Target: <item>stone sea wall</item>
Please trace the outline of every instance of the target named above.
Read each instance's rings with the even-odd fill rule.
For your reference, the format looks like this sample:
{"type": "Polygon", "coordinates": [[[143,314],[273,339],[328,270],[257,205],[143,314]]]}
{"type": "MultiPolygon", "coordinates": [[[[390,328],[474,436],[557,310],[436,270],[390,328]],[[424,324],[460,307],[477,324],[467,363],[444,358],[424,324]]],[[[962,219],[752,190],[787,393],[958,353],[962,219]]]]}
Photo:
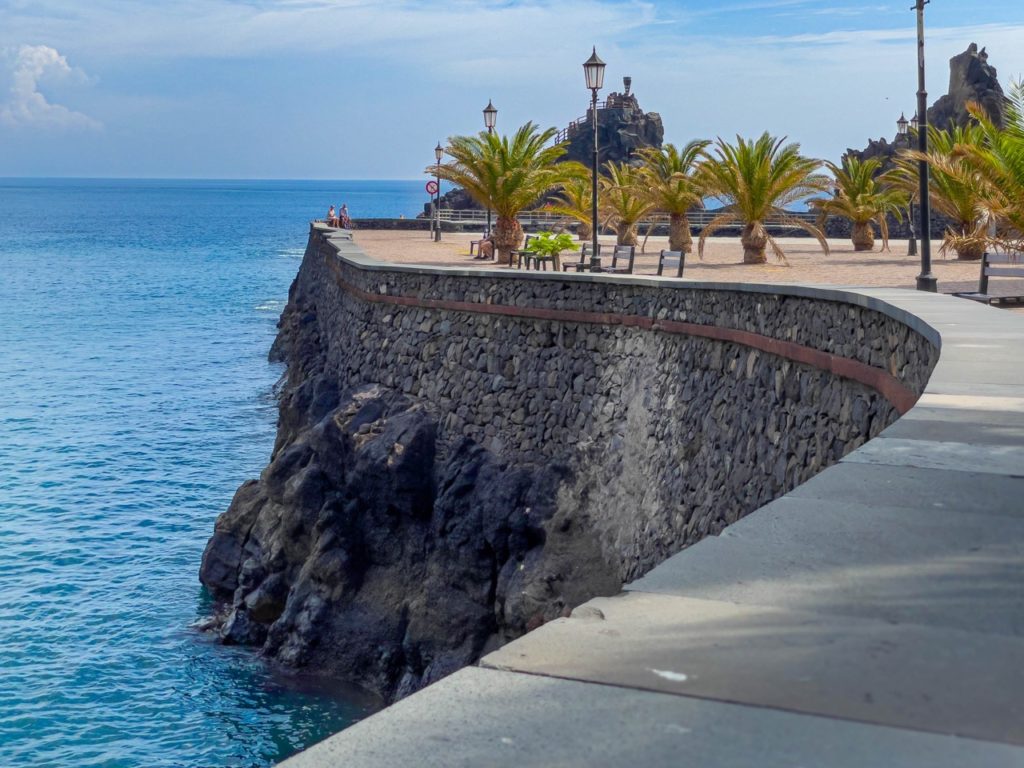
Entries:
{"type": "Polygon", "coordinates": [[[915,402],[939,356],[932,338],[908,319],[845,299],[840,292],[794,288],[775,289],[603,276],[430,269],[374,263],[342,234],[314,228],[272,352],[289,364],[274,455],[259,480],[243,484],[207,547],[200,576],[222,606],[209,625],[226,641],[254,645],[279,662],[337,672],[393,701],[596,595],[610,595],[669,556],[778,497],[879,433],[915,402]]]}

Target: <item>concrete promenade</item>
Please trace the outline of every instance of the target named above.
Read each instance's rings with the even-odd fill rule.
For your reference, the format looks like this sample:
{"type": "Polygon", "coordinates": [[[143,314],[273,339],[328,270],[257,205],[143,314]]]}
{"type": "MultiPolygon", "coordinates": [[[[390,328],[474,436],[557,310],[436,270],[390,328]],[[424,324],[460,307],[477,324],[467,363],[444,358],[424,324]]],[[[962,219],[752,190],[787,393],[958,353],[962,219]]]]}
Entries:
{"type": "Polygon", "coordinates": [[[464,669],[283,763],[288,768],[415,766],[556,766],[846,767],[1011,768],[1024,761],[1024,316],[957,299],[898,289],[849,289],[851,301],[910,318],[915,327],[942,346],[939,363],[918,405],[884,433],[796,490],[671,558],[612,598],[597,598],[484,658],[478,667],[464,669]]]}

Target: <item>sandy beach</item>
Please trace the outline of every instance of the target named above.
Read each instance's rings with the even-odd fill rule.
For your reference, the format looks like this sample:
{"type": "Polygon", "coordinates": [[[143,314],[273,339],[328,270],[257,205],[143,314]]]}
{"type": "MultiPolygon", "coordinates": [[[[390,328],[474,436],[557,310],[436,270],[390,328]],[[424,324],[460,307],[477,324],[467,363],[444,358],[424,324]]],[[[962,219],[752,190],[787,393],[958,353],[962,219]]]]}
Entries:
{"type": "MultiPolygon", "coordinates": [[[[787,263],[776,262],[770,253],[767,265],[746,265],[742,263],[742,248],[737,238],[715,238],[708,241],[702,260],[694,253],[688,257],[683,278],[702,281],[785,283],[855,286],[879,286],[913,288],[920,269],[919,256],[907,256],[907,240],[892,240],[888,251],[882,251],[878,242],[874,251],[857,253],[848,240],[829,240],[830,254],[824,254],[816,241],[808,238],[780,238],[779,242],[787,255],[787,263]]],[[[470,241],[480,236],[472,233],[443,233],[441,242],[434,243],[426,231],[358,230],[354,233],[355,241],[369,255],[383,261],[472,268],[494,266],[492,262],[474,260],[469,255],[470,241]]],[[[945,258],[940,251],[942,241],[933,241],[933,272],[937,276],[940,293],[977,290],[979,272],[979,262],[959,262],[954,255],[945,258]]],[[[645,253],[637,253],[635,272],[642,275],[656,275],[659,250],[667,247],[667,237],[650,237],[645,253]]],[[[990,292],[997,295],[1024,295],[1024,280],[999,279],[991,281],[990,292]]],[[[602,239],[602,243],[614,243],[611,237],[602,239]]]]}

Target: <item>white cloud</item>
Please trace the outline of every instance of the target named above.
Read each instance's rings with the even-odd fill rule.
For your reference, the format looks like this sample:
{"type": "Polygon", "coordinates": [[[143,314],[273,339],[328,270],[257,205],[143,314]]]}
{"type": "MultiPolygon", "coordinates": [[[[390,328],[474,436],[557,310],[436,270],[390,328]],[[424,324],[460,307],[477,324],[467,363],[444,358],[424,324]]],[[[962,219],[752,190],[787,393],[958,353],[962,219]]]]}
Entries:
{"type": "Polygon", "coordinates": [[[72,110],[62,105],[49,102],[39,89],[41,82],[68,80],[78,82],[86,81],[84,73],[71,67],[64,56],[55,49],[44,45],[35,46],[23,45],[15,51],[10,67],[10,86],[7,99],[0,106],[0,124],[19,127],[97,130],[102,127],[100,123],[87,115],[72,110]]]}

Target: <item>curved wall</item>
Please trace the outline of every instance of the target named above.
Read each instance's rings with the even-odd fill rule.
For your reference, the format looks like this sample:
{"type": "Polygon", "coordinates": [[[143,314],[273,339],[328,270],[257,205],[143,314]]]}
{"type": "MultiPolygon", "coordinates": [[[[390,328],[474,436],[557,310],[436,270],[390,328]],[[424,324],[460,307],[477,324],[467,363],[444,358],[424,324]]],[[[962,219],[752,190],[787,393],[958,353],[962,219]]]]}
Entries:
{"type": "Polygon", "coordinates": [[[937,336],[910,316],[843,291],[666,281],[647,278],[422,268],[374,263],[340,233],[313,227],[305,260],[290,294],[275,352],[290,363],[275,454],[259,483],[243,486],[204,555],[203,581],[228,604],[221,631],[228,640],[262,645],[266,653],[288,663],[328,666],[391,698],[408,693],[597,594],[611,594],[667,557],[782,495],[882,431],[913,405],[937,360],[937,336]],[[375,656],[357,644],[387,649],[375,656]]]}

